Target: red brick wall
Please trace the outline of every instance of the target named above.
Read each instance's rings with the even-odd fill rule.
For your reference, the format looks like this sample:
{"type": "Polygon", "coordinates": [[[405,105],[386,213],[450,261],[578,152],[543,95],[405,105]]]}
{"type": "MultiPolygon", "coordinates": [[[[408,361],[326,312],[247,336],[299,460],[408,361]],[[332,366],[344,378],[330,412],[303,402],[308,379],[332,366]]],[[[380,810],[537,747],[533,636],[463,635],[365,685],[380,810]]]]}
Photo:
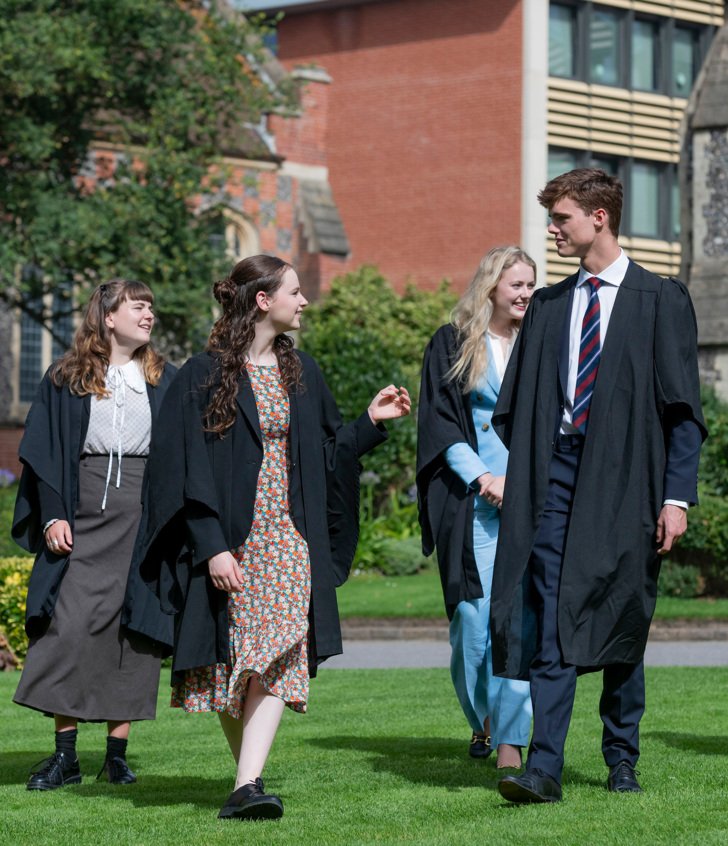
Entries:
{"type": "Polygon", "coordinates": [[[327,151],[330,180],[352,247],[349,268],[365,262],[375,263],[399,286],[409,278],[425,288],[448,276],[461,288],[472,275],[482,254],[494,245],[519,241],[522,61],[520,0],[388,0],[359,6],[291,14],[279,25],[279,58],[288,67],[315,62],[334,79],[328,91],[327,151]]]}

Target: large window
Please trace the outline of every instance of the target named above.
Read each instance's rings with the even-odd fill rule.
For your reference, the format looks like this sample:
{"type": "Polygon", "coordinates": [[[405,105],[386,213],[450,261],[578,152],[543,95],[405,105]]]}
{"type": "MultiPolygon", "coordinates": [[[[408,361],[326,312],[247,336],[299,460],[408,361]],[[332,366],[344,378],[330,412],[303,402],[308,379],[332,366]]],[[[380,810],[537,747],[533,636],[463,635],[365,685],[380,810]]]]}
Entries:
{"type": "Polygon", "coordinates": [[[627,196],[629,207],[629,225],[632,234],[656,238],[660,237],[660,171],[659,166],[653,163],[634,160],[631,164],[631,183],[627,196]]]}
{"type": "Polygon", "coordinates": [[[576,13],[574,9],[568,6],[552,5],[549,11],[550,16],[549,25],[549,73],[555,76],[574,77],[576,73],[575,51],[576,47],[576,13]]]}
{"type": "Polygon", "coordinates": [[[620,231],[625,235],[671,241],[679,240],[680,201],[676,167],[671,164],[658,163],[623,157],[604,156],[586,151],[579,151],[560,148],[550,148],[548,156],[548,179],[553,178],[561,173],[577,167],[598,167],[621,179],[625,193],[620,231]]]}
{"type": "Polygon", "coordinates": [[[588,32],[589,36],[589,62],[588,71],[590,80],[597,83],[608,85],[619,85],[620,51],[620,16],[615,12],[595,8],[589,18],[588,32]]]}
{"type": "Polygon", "coordinates": [[[658,87],[658,26],[654,22],[642,20],[635,20],[632,27],[631,38],[631,88],[648,91],[655,91],[658,87]]]}
{"type": "Polygon", "coordinates": [[[671,72],[673,89],[675,94],[686,97],[689,95],[696,75],[700,57],[699,33],[694,29],[675,25],[674,31],[671,72]]]}
{"type": "Polygon", "coordinates": [[[559,0],[549,5],[549,73],[553,76],[578,79],[588,82],[644,91],[651,91],[688,98],[700,64],[705,56],[714,32],[715,27],[676,22],[673,17],[637,15],[631,10],[605,6],[586,0],[559,0]]]}
{"type": "Polygon", "coordinates": [[[32,402],[36,394],[43,372],[43,327],[33,316],[32,312],[39,312],[42,305],[40,300],[33,300],[28,302],[29,312],[23,311],[20,320],[20,351],[19,374],[19,398],[21,402],[32,402]]]}

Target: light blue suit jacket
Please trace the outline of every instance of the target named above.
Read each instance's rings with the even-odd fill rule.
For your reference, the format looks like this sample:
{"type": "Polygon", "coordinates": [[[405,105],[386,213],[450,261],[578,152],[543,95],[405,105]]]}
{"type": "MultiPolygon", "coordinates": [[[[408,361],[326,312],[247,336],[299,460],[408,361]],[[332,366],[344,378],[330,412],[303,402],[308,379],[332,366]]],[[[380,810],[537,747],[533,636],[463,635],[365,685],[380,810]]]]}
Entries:
{"type": "Polygon", "coordinates": [[[477,436],[478,448],[477,454],[466,442],[452,444],[445,452],[445,459],[450,467],[466,484],[471,485],[482,473],[489,472],[496,476],[505,475],[508,461],[508,452],[492,426],[492,416],[500,390],[501,382],[497,374],[489,339],[488,344],[489,360],[487,370],[475,389],[470,394],[473,421],[477,436]]]}

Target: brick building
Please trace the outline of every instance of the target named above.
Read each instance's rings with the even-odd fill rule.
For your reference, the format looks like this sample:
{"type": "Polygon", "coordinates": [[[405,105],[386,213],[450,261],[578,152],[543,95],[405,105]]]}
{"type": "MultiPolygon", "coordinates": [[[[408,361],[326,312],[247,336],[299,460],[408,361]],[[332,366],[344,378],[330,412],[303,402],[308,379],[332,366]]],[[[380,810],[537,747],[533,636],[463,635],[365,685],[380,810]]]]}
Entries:
{"type": "Polygon", "coordinates": [[[330,74],[327,135],[328,175],[351,246],[348,268],[371,261],[400,286],[409,279],[426,288],[449,276],[458,288],[466,284],[484,251],[498,243],[519,242],[531,253],[550,282],[571,271],[547,243],[544,214],[534,197],[550,175],[592,163],[619,174],[627,190],[622,243],[634,258],[659,273],[678,273],[681,264],[677,168],[680,152],[680,127],[688,96],[714,33],[724,20],[724,0],[387,0],[239,0],[238,7],[285,14],[278,28],[277,56],[287,68],[314,65],[330,74]]]}

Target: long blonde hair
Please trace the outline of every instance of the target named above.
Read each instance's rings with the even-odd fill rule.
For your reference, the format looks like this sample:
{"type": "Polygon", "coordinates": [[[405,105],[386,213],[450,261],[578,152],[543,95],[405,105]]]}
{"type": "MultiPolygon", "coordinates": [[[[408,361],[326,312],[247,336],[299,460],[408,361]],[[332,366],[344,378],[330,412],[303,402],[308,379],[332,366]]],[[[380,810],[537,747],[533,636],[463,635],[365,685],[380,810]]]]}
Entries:
{"type": "MultiPolygon", "coordinates": [[[[123,301],[143,301],[153,305],[154,297],[148,286],[141,282],[122,279],[114,279],[97,287],[92,294],[70,348],[56,363],[51,372],[52,382],[59,387],[66,384],[72,394],[79,396],[93,394],[99,397],[107,396],[106,375],[111,351],[110,332],[105,323],[106,315],[116,311],[123,301]]],[[[133,356],[140,364],[146,381],[154,386],[159,383],[164,367],[164,359],[148,343],[138,347],[133,356]]]]}
{"type": "Polygon", "coordinates": [[[493,312],[492,296],[504,272],[519,261],[531,267],[536,275],[536,263],[518,245],[492,248],[482,259],[469,286],[451,313],[451,323],[455,329],[460,347],[459,354],[448,375],[448,379],[460,382],[464,393],[474,390],[488,366],[487,345],[484,340],[493,312]]]}

